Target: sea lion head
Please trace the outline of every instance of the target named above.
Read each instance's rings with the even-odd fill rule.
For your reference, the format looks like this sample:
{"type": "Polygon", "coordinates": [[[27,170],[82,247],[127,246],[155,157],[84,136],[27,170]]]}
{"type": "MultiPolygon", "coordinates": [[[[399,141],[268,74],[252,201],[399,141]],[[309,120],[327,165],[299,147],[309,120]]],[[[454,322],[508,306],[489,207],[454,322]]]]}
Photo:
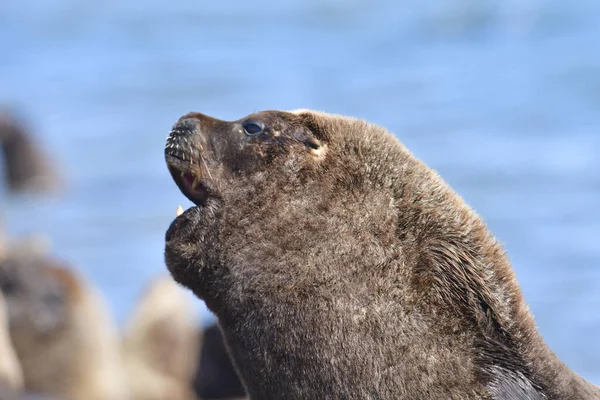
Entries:
{"type": "Polygon", "coordinates": [[[231,122],[218,120],[199,113],[189,113],[180,118],[171,131],[167,139],[165,154],[168,167],[175,182],[186,197],[199,206],[204,206],[212,198],[220,198],[219,185],[225,181],[230,182],[240,176],[269,173],[275,168],[281,168],[285,165],[288,170],[296,171],[321,156],[325,148],[315,133],[304,123],[305,119],[296,114],[276,111],[267,111],[247,116],[239,120],[231,122]]]}
{"type": "MultiPolygon", "coordinates": [[[[333,190],[334,182],[354,177],[353,173],[346,173],[337,166],[339,157],[330,157],[330,151],[349,151],[356,157],[358,150],[341,145],[351,143],[350,139],[341,136],[358,137],[356,132],[361,130],[356,122],[342,126],[345,120],[325,117],[319,113],[308,111],[263,111],[231,122],[219,120],[199,113],[188,113],[177,121],[168,135],[165,150],[166,163],[175,182],[183,194],[196,205],[175,220],[166,234],[166,259],[168,267],[176,280],[193,289],[199,297],[205,298],[210,281],[221,276],[232,265],[227,258],[229,244],[241,245],[249,239],[257,246],[262,240],[266,245],[272,238],[262,237],[255,229],[271,220],[282,211],[282,207],[289,208],[288,217],[309,220],[326,192],[333,190]],[[230,234],[235,230],[235,237],[246,230],[247,237],[236,242],[230,234]],[[337,130],[326,125],[338,124],[337,130]]],[[[354,158],[345,157],[347,165],[341,167],[351,169],[354,158]]]]}

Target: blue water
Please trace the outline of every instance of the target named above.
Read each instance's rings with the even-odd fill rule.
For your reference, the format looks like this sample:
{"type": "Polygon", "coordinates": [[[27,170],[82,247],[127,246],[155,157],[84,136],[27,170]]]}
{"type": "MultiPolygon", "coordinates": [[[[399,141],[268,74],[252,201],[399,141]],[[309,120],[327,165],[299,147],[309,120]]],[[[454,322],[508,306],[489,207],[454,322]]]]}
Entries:
{"type": "Polygon", "coordinates": [[[419,157],[433,167],[483,216],[508,251],[526,298],[547,342],[572,369],[600,384],[600,141],[600,2],[596,0],[429,0],[416,3],[396,0],[296,0],[284,2],[246,1],[155,1],[3,0],[0,4],[0,102],[16,105],[30,120],[47,149],[57,158],[70,183],[67,192],[55,199],[1,196],[1,216],[11,234],[44,231],[52,240],[53,252],[81,269],[90,280],[104,292],[117,319],[123,323],[147,279],[164,270],[162,255],[164,234],[178,204],[189,205],[171,181],[163,161],[164,138],[175,120],[186,111],[199,111],[224,119],[235,119],[261,109],[313,108],[365,118],[388,127],[419,157]]]}

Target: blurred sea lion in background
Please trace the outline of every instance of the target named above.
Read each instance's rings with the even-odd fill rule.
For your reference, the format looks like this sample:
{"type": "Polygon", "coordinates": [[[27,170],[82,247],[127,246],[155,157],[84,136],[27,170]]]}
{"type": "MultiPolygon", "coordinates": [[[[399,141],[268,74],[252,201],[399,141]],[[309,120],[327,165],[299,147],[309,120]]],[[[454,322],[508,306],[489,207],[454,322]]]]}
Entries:
{"type": "Polygon", "coordinates": [[[23,388],[23,377],[21,367],[13,347],[9,332],[7,311],[3,294],[0,291],[0,400],[16,398],[17,394],[21,392],[23,388]]]}
{"type": "Polygon", "coordinates": [[[223,400],[246,399],[247,397],[242,383],[234,367],[226,348],[221,330],[217,324],[213,324],[204,330],[202,345],[200,353],[200,364],[194,382],[195,391],[201,400],[214,400],[218,399],[223,400]]]}
{"type": "Polygon", "coordinates": [[[34,136],[29,132],[25,124],[12,113],[6,110],[0,110],[0,145],[3,155],[5,181],[10,191],[14,192],[51,193],[55,193],[63,187],[63,182],[55,166],[51,161],[48,155],[44,152],[34,136]]]}
{"type": "Polygon", "coordinates": [[[192,300],[184,290],[167,275],[156,278],[149,284],[135,308],[125,330],[123,344],[127,378],[132,400],[196,400],[192,386],[192,379],[197,369],[198,360],[197,355],[201,339],[198,335],[198,323],[195,316],[192,300]]]}
{"type": "Polygon", "coordinates": [[[127,399],[127,395],[118,330],[100,296],[78,275],[60,262],[39,251],[27,251],[27,246],[9,252],[0,263],[0,282],[8,307],[10,332],[17,355],[22,366],[26,391],[70,400],[86,400],[127,399]]]}

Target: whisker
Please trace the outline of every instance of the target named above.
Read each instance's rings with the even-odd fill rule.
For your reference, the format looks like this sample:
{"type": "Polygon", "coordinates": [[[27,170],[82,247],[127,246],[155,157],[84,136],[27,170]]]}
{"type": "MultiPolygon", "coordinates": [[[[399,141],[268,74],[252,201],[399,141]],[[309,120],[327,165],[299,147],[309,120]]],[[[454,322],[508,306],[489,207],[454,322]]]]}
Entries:
{"type": "Polygon", "coordinates": [[[203,156],[202,155],[201,153],[200,156],[200,157],[205,167],[209,177],[211,180],[213,179],[207,164],[203,156]]]}

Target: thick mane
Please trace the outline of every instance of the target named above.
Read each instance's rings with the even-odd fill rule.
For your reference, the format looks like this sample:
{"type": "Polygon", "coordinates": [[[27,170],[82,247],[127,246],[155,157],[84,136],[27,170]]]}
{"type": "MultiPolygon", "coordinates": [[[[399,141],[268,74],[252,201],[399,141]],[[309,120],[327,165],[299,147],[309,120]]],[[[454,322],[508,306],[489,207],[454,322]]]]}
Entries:
{"type": "MultiPolygon", "coordinates": [[[[399,213],[397,234],[407,249],[416,249],[414,256],[413,282],[416,292],[422,294],[433,307],[447,309],[470,321],[470,325],[464,329],[474,329],[482,376],[489,381],[495,381],[499,369],[514,376],[511,380],[536,391],[544,391],[544,386],[533,373],[530,364],[523,358],[517,332],[535,330],[532,319],[522,315],[525,305],[516,278],[502,249],[480,218],[435,172],[413,156],[407,149],[382,127],[352,118],[333,116],[318,112],[300,111],[305,115],[308,126],[322,133],[323,138],[342,146],[344,154],[343,160],[348,173],[345,179],[358,175],[369,185],[386,185],[393,191],[399,213]]],[[[357,179],[353,179],[348,185],[356,184],[357,179]]]]}

